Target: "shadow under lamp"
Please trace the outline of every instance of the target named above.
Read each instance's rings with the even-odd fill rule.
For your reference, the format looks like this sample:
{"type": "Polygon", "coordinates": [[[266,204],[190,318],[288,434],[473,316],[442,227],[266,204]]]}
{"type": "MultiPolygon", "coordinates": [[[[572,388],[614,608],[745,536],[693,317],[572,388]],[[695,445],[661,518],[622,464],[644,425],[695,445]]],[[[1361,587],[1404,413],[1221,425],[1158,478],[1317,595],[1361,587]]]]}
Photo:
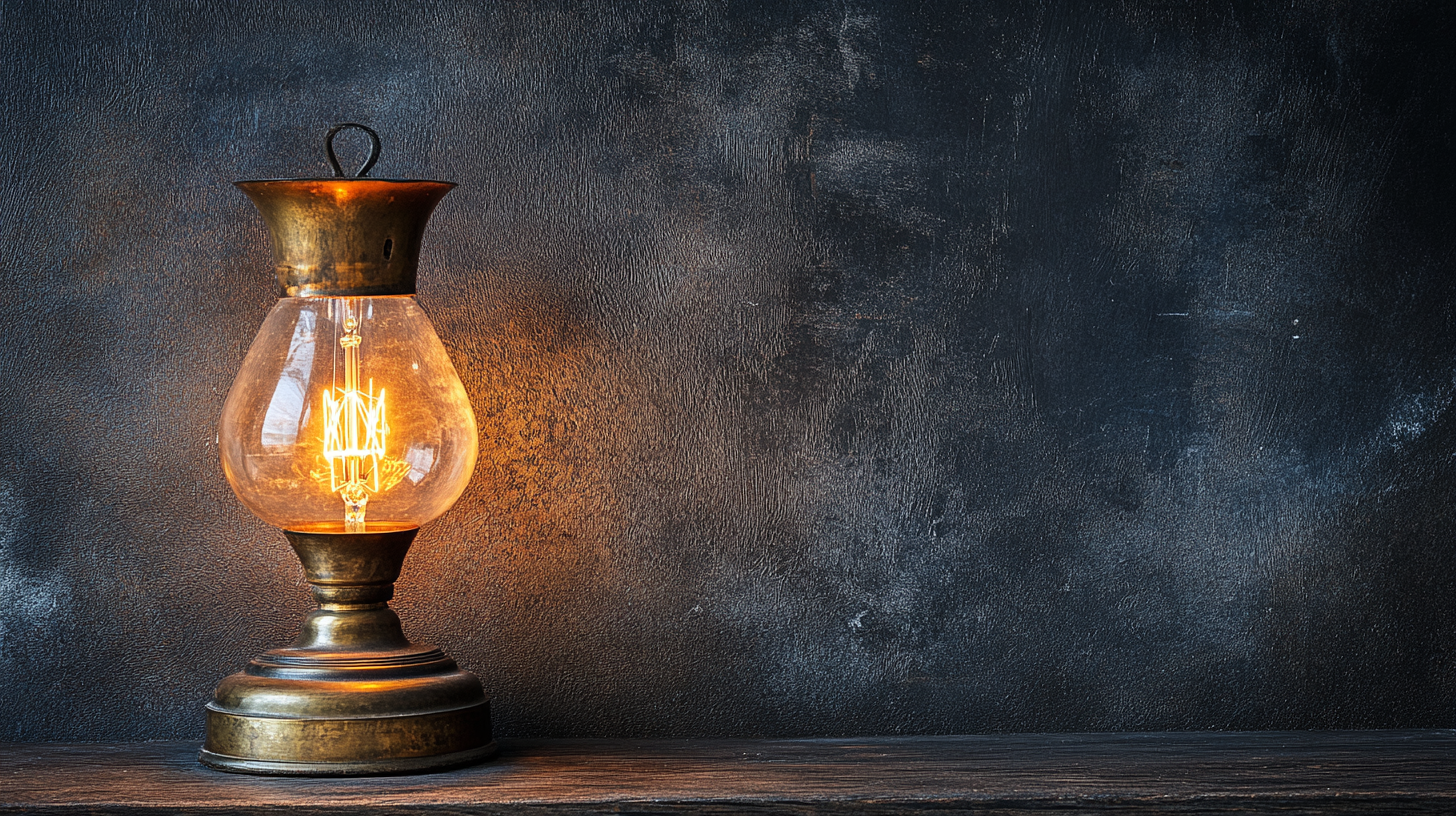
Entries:
{"type": "Polygon", "coordinates": [[[254,658],[243,671],[223,679],[206,709],[207,737],[199,761],[221,771],[272,775],[357,775],[417,772],[473,764],[494,755],[488,700],[478,679],[436,648],[410,643],[388,601],[417,528],[443,514],[463,492],[477,459],[477,431],[467,393],[414,294],[418,255],[427,219],[453,183],[364,178],[379,156],[379,136],[360,124],[333,127],[324,143],[335,178],[237,181],[260,210],[271,234],[280,299],[266,318],[226,398],[218,434],[222,469],[240,500],[261,519],[281,529],[301,561],[319,608],[308,615],[295,642],[254,658]],[[344,177],[332,144],[343,128],[364,130],[371,142],[370,156],[354,177],[344,177]]]}

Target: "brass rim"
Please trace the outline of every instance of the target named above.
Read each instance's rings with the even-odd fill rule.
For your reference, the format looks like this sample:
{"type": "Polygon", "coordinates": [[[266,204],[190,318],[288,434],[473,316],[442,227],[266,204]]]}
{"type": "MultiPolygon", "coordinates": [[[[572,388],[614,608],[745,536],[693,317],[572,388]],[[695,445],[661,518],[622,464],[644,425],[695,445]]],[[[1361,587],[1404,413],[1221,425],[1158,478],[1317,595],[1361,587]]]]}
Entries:
{"type": "Polygon", "coordinates": [[[216,753],[203,748],[198,755],[199,762],[207,767],[224,772],[257,775],[286,776],[355,776],[388,775],[445,771],[471,766],[493,758],[498,753],[497,743],[493,740],[484,746],[457,752],[426,757],[348,762],[298,762],[241,758],[216,753]]]}

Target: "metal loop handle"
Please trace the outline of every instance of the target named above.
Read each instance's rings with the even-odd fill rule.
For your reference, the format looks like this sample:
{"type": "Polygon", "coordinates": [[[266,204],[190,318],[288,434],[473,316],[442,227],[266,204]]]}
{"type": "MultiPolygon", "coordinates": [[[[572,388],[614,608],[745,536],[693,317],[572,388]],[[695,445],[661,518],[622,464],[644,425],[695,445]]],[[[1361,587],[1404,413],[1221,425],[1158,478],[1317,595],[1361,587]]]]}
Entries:
{"type": "Polygon", "coordinates": [[[368,157],[355,174],[356,179],[366,177],[378,159],[381,151],[381,142],[377,133],[372,129],[361,124],[353,123],[344,123],[335,126],[329,131],[326,137],[326,151],[328,160],[334,172],[335,177],[346,177],[337,157],[334,148],[333,143],[336,136],[341,130],[351,128],[363,131],[370,137],[371,147],[368,157]]]}

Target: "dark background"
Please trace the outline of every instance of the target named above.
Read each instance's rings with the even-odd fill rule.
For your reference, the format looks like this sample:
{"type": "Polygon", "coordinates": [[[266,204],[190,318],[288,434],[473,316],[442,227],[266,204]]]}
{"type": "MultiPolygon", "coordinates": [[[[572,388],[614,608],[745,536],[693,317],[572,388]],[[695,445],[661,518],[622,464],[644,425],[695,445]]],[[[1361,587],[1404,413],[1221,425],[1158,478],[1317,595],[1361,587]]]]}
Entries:
{"type": "Polygon", "coordinates": [[[309,603],[295,556],[232,497],[216,462],[215,425],[226,390],[274,297],[264,226],[233,179],[323,174],[322,133],[340,120],[370,123],[386,140],[376,176],[456,180],[426,236],[420,294],[466,383],[482,428],[480,462],[467,494],[417,541],[396,602],[413,637],[443,646],[485,681],[502,735],[822,735],[1065,730],[1456,726],[1456,359],[1452,137],[1456,7],[1446,3],[720,2],[685,3],[2,2],[0,141],[0,740],[201,738],[201,707],[219,679],[293,634],[309,603]]]}

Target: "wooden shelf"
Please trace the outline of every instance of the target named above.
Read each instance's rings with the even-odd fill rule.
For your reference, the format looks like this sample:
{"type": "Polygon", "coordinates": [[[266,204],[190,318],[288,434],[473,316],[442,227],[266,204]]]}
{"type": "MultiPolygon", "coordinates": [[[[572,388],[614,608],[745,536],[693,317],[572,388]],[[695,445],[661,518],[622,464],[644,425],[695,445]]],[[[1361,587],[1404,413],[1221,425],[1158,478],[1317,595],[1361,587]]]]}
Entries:
{"type": "Polygon", "coordinates": [[[229,775],[206,770],[195,763],[196,742],[118,744],[15,744],[0,746],[0,813],[195,814],[265,813],[348,814],[818,813],[899,813],[966,810],[992,814],[1036,811],[1130,813],[1456,813],[1456,732],[1445,730],[1412,731],[1083,734],[772,740],[589,740],[503,741],[501,759],[475,768],[429,775],[360,779],[283,779],[229,775]]]}

